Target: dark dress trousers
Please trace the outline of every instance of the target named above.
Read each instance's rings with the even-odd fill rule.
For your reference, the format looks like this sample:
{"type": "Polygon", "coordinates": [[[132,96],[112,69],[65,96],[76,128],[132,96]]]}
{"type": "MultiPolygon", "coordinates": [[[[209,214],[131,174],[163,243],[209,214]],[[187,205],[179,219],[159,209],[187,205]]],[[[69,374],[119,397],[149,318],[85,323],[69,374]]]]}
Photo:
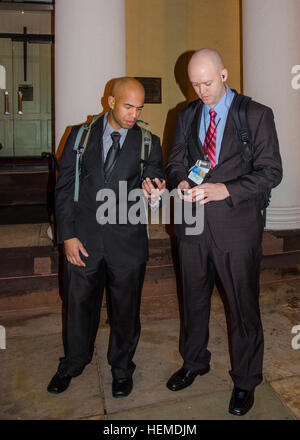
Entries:
{"type": "MultiPolygon", "coordinates": [[[[76,376],[81,373],[85,365],[91,361],[98,327],[104,286],[106,286],[107,306],[111,328],[111,334],[108,352],[108,360],[115,378],[130,377],[136,365],[132,361],[140,334],[140,320],[139,316],[141,293],[148,254],[148,238],[145,224],[119,224],[118,210],[119,206],[119,181],[127,182],[126,196],[130,191],[141,187],[140,165],[142,137],[140,128],[136,125],[128,131],[115,165],[107,181],[105,182],[102,150],[103,116],[92,127],[86,150],[83,156],[78,202],[73,202],[76,159],[76,155],[73,149],[79,126],[74,126],[67,140],[61,160],[56,190],[56,211],[60,242],[75,237],[81,241],[89,256],[85,257],[80,254],[87,267],[74,266],[65,259],[64,278],[64,298],[66,305],[66,319],[64,330],[65,357],[60,360],[59,373],[76,376]],[[99,200],[97,194],[100,189],[109,189],[114,191],[116,198],[111,204],[116,210],[117,224],[101,224],[97,221],[96,212],[107,199],[99,200]]],[[[145,166],[143,176],[164,178],[161,147],[158,136],[152,135],[152,146],[151,153],[145,166]]],[[[127,204],[127,212],[136,201],[132,201],[127,204]]]]}
{"type": "MultiPolygon", "coordinates": [[[[261,246],[263,227],[263,220],[261,210],[262,191],[278,186],[282,178],[281,160],[272,109],[251,100],[248,109],[247,117],[253,145],[253,168],[243,162],[241,144],[235,127],[230,108],[225,127],[218,163],[207,175],[204,183],[224,183],[231,195],[226,200],[210,202],[204,205],[204,228],[202,233],[197,235],[187,235],[185,222],[173,226],[178,239],[180,263],[184,296],[184,330],[180,346],[185,368],[195,371],[209,365],[211,354],[208,349],[210,304],[210,300],[217,273],[222,283],[230,307],[232,368],[230,374],[236,387],[247,389],[252,389],[262,381],[263,335],[259,307],[259,274],[262,251],[261,246]]],[[[174,138],[174,142],[166,167],[167,177],[171,186],[175,188],[183,180],[188,181],[192,187],[196,184],[188,179],[188,169],[199,159],[204,159],[203,147],[199,139],[199,130],[203,102],[197,99],[180,112],[174,138]],[[194,114],[191,126],[186,126],[190,116],[194,114]]]]}

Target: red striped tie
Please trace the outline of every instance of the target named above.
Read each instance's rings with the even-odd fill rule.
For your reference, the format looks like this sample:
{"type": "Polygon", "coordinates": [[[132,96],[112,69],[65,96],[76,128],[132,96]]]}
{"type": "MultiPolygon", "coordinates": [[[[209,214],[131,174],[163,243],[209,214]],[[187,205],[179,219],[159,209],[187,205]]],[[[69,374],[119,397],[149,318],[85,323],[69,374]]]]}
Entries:
{"type": "Polygon", "coordinates": [[[211,109],[209,110],[210,118],[210,124],[206,133],[206,134],[203,146],[206,153],[211,163],[211,168],[213,169],[216,164],[216,127],[215,118],[216,114],[215,110],[211,109]]]}

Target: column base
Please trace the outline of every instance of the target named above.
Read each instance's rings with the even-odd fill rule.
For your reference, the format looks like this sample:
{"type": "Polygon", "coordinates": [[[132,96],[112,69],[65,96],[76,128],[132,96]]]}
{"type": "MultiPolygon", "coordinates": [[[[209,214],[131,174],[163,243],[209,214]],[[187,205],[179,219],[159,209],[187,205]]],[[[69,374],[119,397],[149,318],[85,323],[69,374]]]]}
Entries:
{"type": "Polygon", "coordinates": [[[300,207],[282,207],[278,208],[268,207],[267,210],[266,226],[265,229],[268,230],[295,230],[300,229],[300,207]]]}

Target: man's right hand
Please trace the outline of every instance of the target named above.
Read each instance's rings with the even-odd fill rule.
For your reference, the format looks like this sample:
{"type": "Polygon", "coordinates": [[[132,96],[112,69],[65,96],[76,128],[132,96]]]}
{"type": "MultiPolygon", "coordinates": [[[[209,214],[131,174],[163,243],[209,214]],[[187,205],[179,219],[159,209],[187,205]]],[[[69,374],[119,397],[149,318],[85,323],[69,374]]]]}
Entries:
{"type": "Polygon", "coordinates": [[[80,256],[80,252],[86,257],[88,257],[88,254],[86,250],[80,241],[76,238],[70,238],[72,239],[65,240],[64,243],[66,257],[68,261],[72,264],[77,266],[81,266],[85,267],[87,265],[81,260],[80,256]]]}
{"type": "Polygon", "coordinates": [[[186,181],[182,181],[178,184],[177,191],[178,189],[178,194],[181,200],[187,200],[192,201],[188,199],[187,195],[188,194],[184,195],[184,191],[189,189],[191,188],[188,182],[186,181]]]}

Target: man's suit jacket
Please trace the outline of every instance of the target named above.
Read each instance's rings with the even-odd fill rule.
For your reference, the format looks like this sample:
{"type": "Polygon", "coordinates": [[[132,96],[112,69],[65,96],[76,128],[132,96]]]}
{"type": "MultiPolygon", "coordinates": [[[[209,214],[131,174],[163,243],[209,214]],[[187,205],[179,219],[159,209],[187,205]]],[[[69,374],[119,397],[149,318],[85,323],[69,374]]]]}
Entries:
{"type": "MultiPolygon", "coordinates": [[[[131,129],[129,129],[115,165],[106,183],[104,179],[102,147],[103,123],[105,117],[101,116],[92,127],[86,150],[83,155],[79,191],[79,199],[77,203],[73,201],[76,163],[76,154],[73,150],[76,137],[80,126],[74,126],[67,140],[61,159],[56,190],[56,213],[60,242],[75,237],[81,241],[89,254],[95,253],[104,255],[110,263],[121,265],[133,265],[143,263],[148,259],[148,241],[145,224],[106,224],[102,225],[97,222],[96,213],[102,202],[96,200],[96,195],[100,189],[112,189],[116,195],[115,208],[118,213],[119,201],[119,181],[127,181],[127,193],[136,188],[141,188],[140,167],[142,135],[140,128],[136,125],[131,129]]],[[[161,147],[158,136],[152,135],[152,149],[144,170],[144,177],[155,177],[164,178],[161,147]]],[[[128,202],[127,212],[135,202],[128,202]]]]}
{"type": "MultiPolygon", "coordinates": [[[[205,228],[209,228],[217,244],[222,250],[229,251],[235,248],[256,248],[260,244],[263,227],[263,219],[261,213],[261,198],[263,191],[270,189],[278,185],[282,178],[282,169],[277,136],[272,109],[250,100],[247,113],[247,118],[253,146],[253,168],[245,165],[242,155],[242,146],[231,113],[232,103],[228,115],[222,141],[218,164],[214,169],[209,171],[203,183],[224,183],[230,193],[230,197],[222,201],[209,202],[204,207],[205,228]]],[[[181,181],[185,180],[189,182],[192,187],[196,184],[188,179],[188,170],[199,159],[204,159],[203,147],[199,139],[199,130],[203,103],[200,99],[193,102],[180,112],[174,138],[174,143],[166,167],[168,181],[174,189],[181,181]],[[190,114],[194,114],[190,129],[186,126],[190,114]],[[184,164],[186,158],[189,164],[184,164]]],[[[175,233],[180,237],[184,236],[186,225],[174,225],[175,233]]],[[[198,236],[192,236],[195,240],[198,236]]]]}

